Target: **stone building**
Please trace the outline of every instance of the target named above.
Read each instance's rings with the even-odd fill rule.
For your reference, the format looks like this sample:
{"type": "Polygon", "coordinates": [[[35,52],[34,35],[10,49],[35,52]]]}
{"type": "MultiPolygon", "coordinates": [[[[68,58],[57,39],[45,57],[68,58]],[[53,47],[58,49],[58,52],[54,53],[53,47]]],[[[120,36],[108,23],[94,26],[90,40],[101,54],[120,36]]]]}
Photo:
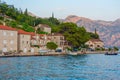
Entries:
{"type": "Polygon", "coordinates": [[[14,28],[13,28],[6,26],[0,25],[0,50],[4,52],[13,51],[17,51],[18,45],[17,46],[18,37],[18,33],[16,29],[14,28]]]}
{"type": "Polygon", "coordinates": [[[58,46],[58,48],[63,49],[65,45],[64,42],[65,44],[65,39],[63,35],[59,33],[51,33],[53,34],[49,34],[48,37],[49,38],[51,39],[51,42],[53,42],[57,44],[58,46]]]}
{"type": "Polygon", "coordinates": [[[26,53],[30,50],[31,46],[30,44],[31,40],[31,36],[30,32],[26,32],[22,30],[18,30],[18,50],[20,50],[24,52],[25,53],[26,53]]]}
{"type": "Polygon", "coordinates": [[[104,48],[104,44],[102,40],[98,39],[90,39],[89,41],[85,43],[85,44],[89,46],[89,48],[93,49],[94,50],[97,48],[104,48]]]}
{"type": "Polygon", "coordinates": [[[14,51],[21,51],[25,53],[30,52],[32,47],[32,53],[33,51],[38,52],[39,49],[46,50],[47,48],[46,49],[46,44],[49,42],[53,42],[57,44],[58,46],[58,48],[63,49],[65,46],[65,39],[63,35],[58,33],[54,33],[46,35],[47,34],[36,34],[36,32],[26,32],[26,31],[13,28],[6,26],[0,25],[0,51],[7,51],[5,52],[14,51]]]}
{"type": "Polygon", "coordinates": [[[45,24],[39,24],[39,25],[35,27],[40,28],[40,30],[46,32],[50,34],[51,32],[51,27],[45,24]]]}

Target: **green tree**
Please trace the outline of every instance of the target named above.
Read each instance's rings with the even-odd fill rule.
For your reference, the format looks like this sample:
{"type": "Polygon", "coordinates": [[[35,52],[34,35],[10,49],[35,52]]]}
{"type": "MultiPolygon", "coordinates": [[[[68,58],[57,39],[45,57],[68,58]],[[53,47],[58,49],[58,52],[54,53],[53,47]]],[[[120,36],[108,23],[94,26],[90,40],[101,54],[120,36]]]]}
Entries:
{"type": "Polygon", "coordinates": [[[46,46],[47,46],[47,48],[51,50],[54,50],[59,46],[53,42],[48,42],[46,46]]]}
{"type": "Polygon", "coordinates": [[[17,28],[17,24],[18,26],[17,22],[13,21],[10,21],[10,23],[9,21],[7,25],[13,27],[13,28],[17,28]]]}
{"type": "Polygon", "coordinates": [[[119,48],[115,46],[112,48],[116,51],[120,50],[119,49],[119,48]]]}
{"type": "Polygon", "coordinates": [[[25,23],[21,26],[23,26],[22,29],[28,32],[34,32],[35,31],[34,28],[25,23]]]}
{"type": "Polygon", "coordinates": [[[88,32],[88,36],[89,35],[91,39],[99,39],[99,35],[91,32],[88,32]]]}
{"type": "Polygon", "coordinates": [[[28,12],[27,7],[24,12],[25,15],[28,16],[28,12]]]}
{"type": "Polygon", "coordinates": [[[0,19],[0,25],[3,25],[3,23],[0,19]]]}
{"type": "Polygon", "coordinates": [[[48,18],[48,20],[49,21],[53,24],[55,25],[59,25],[60,23],[56,18],[52,17],[48,18]]]}
{"type": "Polygon", "coordinates": [[[68,32],[70,34],[74,34],[76,31],[77,25],[76,24],[67,22],[68,23],[62,23],[60,26],[60,31],[58,32],[63,33],[68,32]]]}
{"type": "Polygon", "coordinates": [[[108,48],[108,51],[111,51],[112,49],[113,48],[108,48]]]}
{"type": "Polygon", "coordinates": [[[64,35],[70,46],[75,47],[81,47],[79,46],[84,45],[84,43],[90,39],[90,37],[88,33],[87,32],[84,27],[78,27],[76,24],[72,23],[62,23],[60,27],[60,33],[64,34],[64,35]]]}

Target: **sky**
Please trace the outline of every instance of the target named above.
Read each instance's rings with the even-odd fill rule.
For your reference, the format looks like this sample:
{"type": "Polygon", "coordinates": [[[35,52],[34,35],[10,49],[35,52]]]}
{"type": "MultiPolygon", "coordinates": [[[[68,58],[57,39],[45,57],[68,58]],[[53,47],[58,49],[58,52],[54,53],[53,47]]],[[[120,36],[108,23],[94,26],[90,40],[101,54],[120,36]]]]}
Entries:
{"type": "Polygon", "coordinates": [[[120,18],[120,0],[1,0],[4,1],[8,4],[13,5],[17,8],[19,9],[20,7],[23,11],[27,8],[29,12],[31,12],[40,17],[50,17],[52,14],[53,11],[55,17],[59,19],[65,19],[67,16],[72,15],[77,15],[77,16],[89,18],[95,20],[100,20],[113,21],[119,18],[120,18]]]}

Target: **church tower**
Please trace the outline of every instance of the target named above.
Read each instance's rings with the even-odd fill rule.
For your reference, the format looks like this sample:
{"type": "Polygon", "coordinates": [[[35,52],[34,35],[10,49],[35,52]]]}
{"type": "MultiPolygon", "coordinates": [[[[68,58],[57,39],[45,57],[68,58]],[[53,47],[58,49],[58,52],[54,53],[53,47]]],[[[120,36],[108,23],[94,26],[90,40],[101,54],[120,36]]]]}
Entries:
{"type": "Polygon", "coordinates": [[[52,11],[52,18],[54,18],[54,13],[52,11]]]}
{"type": "Polygon", "coordinates": [[[97,34],[97,31],[95,27],[95,34],[97,34]]]}

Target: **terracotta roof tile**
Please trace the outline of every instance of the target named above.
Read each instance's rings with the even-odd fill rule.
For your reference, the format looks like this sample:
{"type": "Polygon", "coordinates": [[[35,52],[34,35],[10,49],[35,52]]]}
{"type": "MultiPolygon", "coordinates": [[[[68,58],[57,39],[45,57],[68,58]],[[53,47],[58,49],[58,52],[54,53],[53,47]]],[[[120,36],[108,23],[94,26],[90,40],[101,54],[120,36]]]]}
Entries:
{"type": "Polygon", "coordinates": [[[39,36],[45,36],[45,34],[39,34],[39,36]]]}
{"type": "Polygon", "coordinates": [[[23,30],[18,30],[18,34],[24,34],[28,35],[35,36],[35,33],[33,32],[27,32],[23,30]]]}
{"type": "Polygon", "coordinates": [[[2,25],[0,25],[0,29],[4,30],[8,30],[17,31],[17,29],[15,28],[10,27],[2,25]]]}
{"type": "MultiPolygon", "coordinates": [[[[15,28],[10,27],[2,25],[0,25],[0,29],[3,30],[9,30],[18,31],[18,34],[24,34],[28,35],[35,36],[35,33],[33,32],[27,32],[23,30],[20,29],[18,30],[15,28]]],[[[45,34],[37,34],[40,36],[45,36],[45,34]]]]}
{"type": "Polygon", "coordinates": [[[90,41],[95,42],[104,42],[102,40],[98,39],[90,39],[90,41]]]}
{"type": "Polygon", "coordinates": [[[31,35],[31,32],[27,32],[23,30],[18,30],[18,34],[22,34],[31,35]]]}

